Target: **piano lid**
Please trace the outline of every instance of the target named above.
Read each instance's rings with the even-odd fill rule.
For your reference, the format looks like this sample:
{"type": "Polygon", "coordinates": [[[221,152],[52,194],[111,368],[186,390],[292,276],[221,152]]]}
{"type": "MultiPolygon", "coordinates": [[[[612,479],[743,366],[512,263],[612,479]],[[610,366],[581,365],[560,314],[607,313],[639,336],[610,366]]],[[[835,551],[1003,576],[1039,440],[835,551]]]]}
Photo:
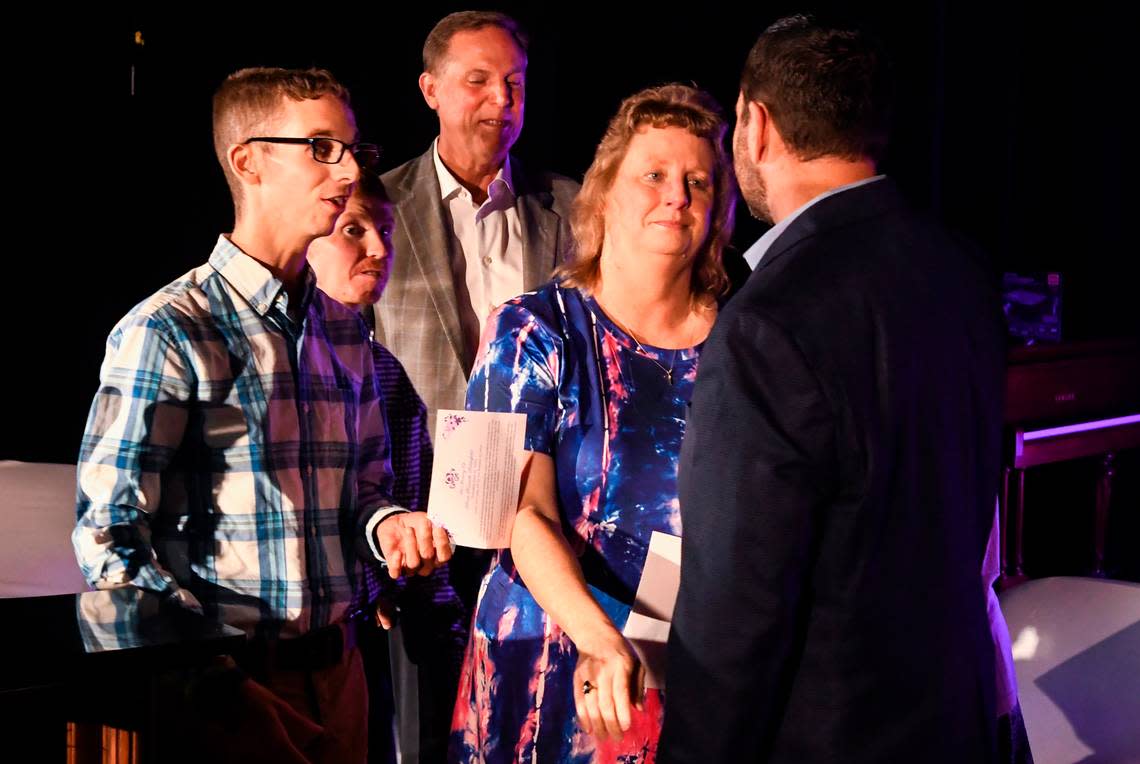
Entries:
{"type": "Polygon", "coordinates": [[[1061,343],[1012,348],[1009,352],[1006,379],[1004,423],[1017,426],[1043,426],[1093,420],[1140,413],[1140,340],[1126,338],[1120,339],[1061,343]]]}

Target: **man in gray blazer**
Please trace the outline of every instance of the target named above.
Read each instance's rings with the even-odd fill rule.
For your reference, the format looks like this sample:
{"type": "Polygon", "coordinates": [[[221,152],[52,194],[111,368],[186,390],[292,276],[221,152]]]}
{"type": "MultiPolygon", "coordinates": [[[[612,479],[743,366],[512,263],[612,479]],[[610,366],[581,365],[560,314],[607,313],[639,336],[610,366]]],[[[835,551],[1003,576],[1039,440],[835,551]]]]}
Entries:
{"type": "MultiPolygon", "coordinates": [[[[419,81],[426,103],[439,115],[440,134],[424,154],[384,174],[381,179],[394,208],[393,256],[389,283],[373,311],[375,338],[400,360],[427,408],[429,432],[433,433],[437,409],[463,408],[468,377],[474,360],[483,323],[495,306],[545,282],[571,249],[569,210],[580,184],[557,174],[529,172],[510,152],[523,126],[527,40],[518,23],[506,15],[490,12],[458,12],[445,17],[430,32],[423,48],[424,70],[419,81]]],[[[397,715],[402,761],[443,762],[459,670],[440,658],[431,636],[419,633],[413,618],[407,618],[393,636],[393,678],[399,698],[397,715]]],[[[409,582],[413,586],[444,586],[447,577],[470,613],[488,557],[474,550],[460,549],[449,567],[431,579],[409,582]]]]}
{"type": "Polygon", "coordinates": [[[467,379],[478,348],[479,335],[491,308],[546,281],[570,250],[569,209],[580,184],[553,173],[532,173],[509,153],[523,126],[527,39],[516,21],[500,13],[471,11],[449,14],[434,27],[424,44],[424,71],[418,82],[426,102],[439,115],[440,135],[424,154],[384,174],[381,180],[395,206],[394,262],[388,287],[375,309],[376,338],[401,360],[429,410],[429,425],[433,434],[436,411],[441,408],[463,408],[467,379]]]}

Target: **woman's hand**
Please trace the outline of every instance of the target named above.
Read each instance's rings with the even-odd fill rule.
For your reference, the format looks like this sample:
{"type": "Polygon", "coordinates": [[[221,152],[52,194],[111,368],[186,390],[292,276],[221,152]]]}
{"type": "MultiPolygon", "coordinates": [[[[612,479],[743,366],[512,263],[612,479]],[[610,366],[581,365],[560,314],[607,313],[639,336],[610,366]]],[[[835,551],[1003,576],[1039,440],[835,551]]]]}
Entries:
{"type": "Polygon", "coordinates": [[[522,476],[522,496],[512,531],[511,552],[521,578],[537,602],[574,643],[579,655],[574,675],[574,695],[577,714],[584,731],[601,738],[620,737],[631,725],[631,705],[640,709],[644,671],[631,647],[590,593],[578,561],[562,531],[556,496],[554,461],[548,454],[533,453],[522,476]],[[583,691],[588,680],[590,692],[583,691]]]}
{"type": "Polygon", "coordinates": [[[602,739],[612,737],[618,740],[631,726],[631,705],[641,711],[644,688],[645,670],[625,638],[612,626],[597,638],[576,643],[579,655],[574,675],[574,698],[579,722],[586,732],[602,739]]]}

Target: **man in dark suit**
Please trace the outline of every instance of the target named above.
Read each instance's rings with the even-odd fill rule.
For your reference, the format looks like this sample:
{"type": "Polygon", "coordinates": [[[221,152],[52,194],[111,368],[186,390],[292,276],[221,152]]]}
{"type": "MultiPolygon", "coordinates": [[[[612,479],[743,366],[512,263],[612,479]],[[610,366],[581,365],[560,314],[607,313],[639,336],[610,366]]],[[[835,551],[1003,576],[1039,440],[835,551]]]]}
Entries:
{"type": "MultiPolygon", "coordinates": [[[[464,408],[467,383],[485,318],[496,305],[544,283],[572,248],[568,214],[579,184],[558,174],[532,172],[510,152],[523,127],[528,38],[515,20],[498,12],[464,11],[447,15],[429,32],[423,48],[424,70],[418,81],[426,103],[439,115],[439,135],[424,154],[390,170],[381,179],[394,210],[393,257],[388,285],[378,303],[365,314],[374,324],[374,337],[400,360],[427,408],[428,431],[433,435],[436,412],[442,408],[464,408]]],[[[435,620],[417,621],[415,608],[406,609],[401,625],[392,632],[393,677],[397,698],[397,726],[403,763],[444,761],[459,671],[433,647],[435,620]]],[[[485,554],[461,547],[449,566],[429,579],[409,582],[408,595],[420,600],[447,599],[449,579],[468,611],[473,610],[478,584],[489,559],[485,554]]]]}
{"type": "Polygon", "coordinates": [[[670,640],[666,711],[659,762],[984,762],[993,760],[995,664],[980,576],[998,482],[1004,335],[998,297],[974,252],[908,207],[891,181],[875,172],[886,145],[890,86],[884,54],[867,34],[792,16],[761,34],[744,67],[733,150],[742,192],[753,214],[776,224],[746,255],[755,272],[723,311],[704,349],[679,468],[683,526],[682,579],[670,640]]]}

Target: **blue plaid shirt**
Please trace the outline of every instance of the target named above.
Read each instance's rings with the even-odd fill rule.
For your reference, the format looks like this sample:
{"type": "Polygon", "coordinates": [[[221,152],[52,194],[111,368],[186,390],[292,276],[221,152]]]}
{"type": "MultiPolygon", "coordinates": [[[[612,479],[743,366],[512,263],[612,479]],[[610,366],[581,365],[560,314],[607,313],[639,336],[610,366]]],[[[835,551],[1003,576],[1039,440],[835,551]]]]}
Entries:
{"type": "Polygon", "coordinates": [[[378,510],[391,505],[391,473],[380,388],[368,335],[360,317],[317,290],[309,270],[298,323],[287,316],[288,297],[282,284],[262,265],[221,236],[209,260],[134,308],[112,331],[81,448],[78,473],[78,523],[72,539],[85,578],[100,589],[130,584],[164,593],[189,588],[209,614],[248,631],[258,628],[272,635],[295,636],[338,620],[348,608],[359,571],[358,554],[367,554],[366,528],[378,510]]]}

